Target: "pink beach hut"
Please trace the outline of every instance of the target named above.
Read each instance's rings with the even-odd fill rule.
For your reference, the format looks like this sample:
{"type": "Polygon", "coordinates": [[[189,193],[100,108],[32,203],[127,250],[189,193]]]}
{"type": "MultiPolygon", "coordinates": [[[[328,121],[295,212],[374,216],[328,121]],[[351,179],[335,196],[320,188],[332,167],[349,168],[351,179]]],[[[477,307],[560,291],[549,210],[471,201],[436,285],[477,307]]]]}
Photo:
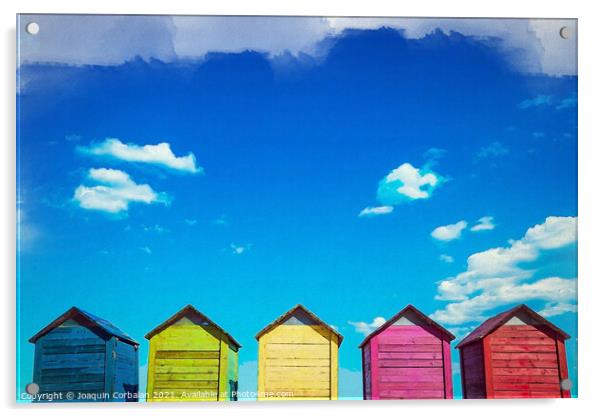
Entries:
{"type": "Polygon", "coordinates": [[[364,399],[453,399],[450,342],[456,337],[413,306],[408,305],[363,340],[359,347],[362,352],[364,399]]]}

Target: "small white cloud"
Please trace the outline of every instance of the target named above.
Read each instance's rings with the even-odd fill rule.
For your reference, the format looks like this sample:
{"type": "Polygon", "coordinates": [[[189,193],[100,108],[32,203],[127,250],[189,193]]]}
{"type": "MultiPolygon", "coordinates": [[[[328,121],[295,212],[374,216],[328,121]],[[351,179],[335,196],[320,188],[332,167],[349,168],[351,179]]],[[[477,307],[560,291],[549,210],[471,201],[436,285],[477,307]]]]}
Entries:
{"type": "Polygon", "coordinates": [[[556,110],[561,110],[571,108],[573,108],[577,106],[577,97],[578,96],[575,95],[568,97],[561,100],[560,104],[556,106],[556,110]]]}
{"type": "Polygon", "coordinates": [[[541,139],[541,138],[545,137],[545,133],[543,132],[537,131],[532,133],[533,137],[537,139],[541,139]]]}
{"type": "Polygon", "coordinates": [[[348,323],[353,326],[356,332],[363,334],[366,336],[368,335],[381,326],[386,322],[386,319],[382,317],[375,317],[371,323],[363,322],[353,322],[349,321],[348,323]]]}
{"type": "Polygon", "coordinates": [[[38,228],[29,221],[26,211],[22,208],[22,201],[17,201],[17,209],[16,213],[17,227],[17,251],[21,252],[22,251],[30,248],[34,243],[40,236],[40,232],[38,228]]]}
{"type": "Polygon", "coordinates": [[[82,138],[80,135],[72,134],[65,136],[65,140],[69,142],[77,142],[81,140],[82,138]]]}
{"type": "Polygon", "coordinates": [[[149,255],[152,254],[152,250],[147,246],[142,247],[138,248],[143,252],[149,255]]]}
{"type": "Polygon", "coordinates": [[[492,157],[498,157],[506,155],[510,152],[504,145],[497,141],[496,141],[484,147],[483,147],[477,152],[475,156],[475,160],[479,160],[492,157]]]}
{"type": "Polygon", "coordinates": [[[450,326],[447,330],[449,331],[456,336],[457,341],[461,340],[476,328],[476,326],[472,325],[474,326],[451,327],[450,326]]]}
{"type": "Polygon", "coordinates": [[[143,226],[143,230],[146,232],[152,232],[160,234],[164,233],[169,231],[169,230],[159,225],[156,224],[152,226],[143,226]]]}
{"type": "Polygon", "coordinates": [[[479,219],[475,225],[470,228],[471,231],[474,232],[492,230],[497,226],[493,223],[493,217],[491,216],[484,216],[479,219]]]}
{"type": "Polygon", "coordinates": [[[360,212],[358,216],[361,217],[372,217],[376,216],[389,214],[393,212],[394,208],[391,206],[382,206],[372,207],[370,206],[365,208],[360,212]]]}
{"type": "Polygon", "coordinates": [[[211,222],[215,225],[221,226],[225,226],[228,225],[228,220],[226,215],[224,214],[211,222]]]}
{"type": "Polygon", "coordinates": [[[190,226],[193,226],[197,224],[199,222],[195,219],[185,219],[185,223],[190,226]]]}
{"type": "Polygon", "coordinates": [[[402,203],[419,199],[426,199],[430,198],[434,190],[445,181],[434,172],[426,168],[417,169],[409,163],[405,163],[393,170],[384,178],[380,181],[377,193],[377,197],[380,203],[386,206],[394,206],[402,203]]]}
{"type": "Polygon", "coordinates": [[[462,232],[467,226],[467,222],[462,220],[456,223],[438,227],[434,229],[431,233],[432,237],[438,240],[445,241],[449,241],[454,240],[460,238],[462,232]]]}
{"type": "Polygon", "coordinates": [[[558,302],[556,303],[546,303],[545,307],[538,313],[544,317],[552,317],[560,315],[567,313],[577,313],[577,305],[569,303],[558,302]]]}
{"type": "Polygon", "coordinates": [[[230,246],[231,249],[233,254],[238,255],[240,255],[246,252],[250,247],[250,245],[248,244],[239,245],[232,243],[230,246]]]}
{"type": "Polygon", "coordinates": [[[440,159],[448,152],[444,149],[433,147],[427,150],[424,154],[424,158],[426,159],[428,167],[429,166],[433,166],[437,164],[439,159],[440,159]]]}
{"type": "Polygon", "coordinates": [[[102,168],[97,169],[90,169],[88,173],[88,179],[98,184],[92,186],[82,185],[78,186],[74,193],[74,200],[78,202],[79,206],[84,209],[102,211],[115,214],[128,210],[130,203],[136,203],[151,204],[156,203],[169,204],[169,199],[167,195],[163,193],[157,193],[147,184],[137,184],[130,178],[128,174],[120,170],[102,168]]]}
{"type": "Polygon", "coordinates": [[[551,105],[551,96],[547,95],[541,95],[541,94],[532,98],[526,99],[519,103],[517,107],[522,110],[534,107],[549,106],[551,105]]]}
{"type": "Polygon", "coordinates": [[[454,262],[454,258],[451,256],[446,254],[442,254],[439,256],[439,260],[446,263],[452,263],[454,262]]]}
{"type": "Polygon", "coordinates": [[[202,168],[197,166],[195,157],[193,153],[180,157],[176,157],[172,151],[170,144],[165,142],[154,145],[145,145],[141,146],[131,143],[126,144],[115,138],[108,138],[101,143],[93,144],[86,148],[78,148],[82,151],[94,155],[111,157],[122,161],[152,164],[173,170],[188,173],[202,173],[202,168]]]}

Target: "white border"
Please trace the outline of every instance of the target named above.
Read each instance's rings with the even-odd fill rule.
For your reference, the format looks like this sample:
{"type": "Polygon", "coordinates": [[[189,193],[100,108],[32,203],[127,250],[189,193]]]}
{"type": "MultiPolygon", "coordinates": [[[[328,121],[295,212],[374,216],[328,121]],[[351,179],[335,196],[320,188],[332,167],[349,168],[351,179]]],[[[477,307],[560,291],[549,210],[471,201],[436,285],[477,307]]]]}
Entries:
{"type": "Polygon", "coordinates": [[[599,125],[602,69],[601,62],[602,18],[593,1],[587,2],[549,0],[544,2],[517,0],[477,1],[472,0],[434,1],[421,0],[412,2],[377,0],[362,1],[340,0],[306,0],[297,2],[277,0],[230,0],[195,2],[191,0],[88,0],[81,2],[66,0],[4,0],[0,6],[3,35],[1,62],[3,93],[0,113],[5,134],[1,142],[2,172],[2,233],[3,299],[3,341],[0,345],[3,375],[0,380],[3,408],[8,409],[7,415],[38,412],[45,415],[81,415],[83,411],[90,415],[162,414],[227,416],[231,415],[260,416],[305,416],[309,413],[321,415],[339,413],[355,416],[377,413],[389,414],[410,413],[469,416],[486,414],[490,417],[527,412],[550,415],[585,414],[596,406],[597,395],[602,387],[602,344],[600,320],[602,300],[598,299],[602,272],[598,261],[601,250],[597,240],[602,231],[599,220],[602,215],[600,192],[602,132],[599,125]],[[513,17],[579,18],[579,360],[579,400],[439,401],[410,401],[390,403],[378,402],[339,401],[335,403],[271,404],[248,403],[192,405],[185,404],[161,405],[141,404],[132,406],[106,405],[65,405],[53,404],[35,409],[15,403],[15,284],[15,19],[15,13],[95,13],[118,14],[202,14],[358,16],[513,17]]]}

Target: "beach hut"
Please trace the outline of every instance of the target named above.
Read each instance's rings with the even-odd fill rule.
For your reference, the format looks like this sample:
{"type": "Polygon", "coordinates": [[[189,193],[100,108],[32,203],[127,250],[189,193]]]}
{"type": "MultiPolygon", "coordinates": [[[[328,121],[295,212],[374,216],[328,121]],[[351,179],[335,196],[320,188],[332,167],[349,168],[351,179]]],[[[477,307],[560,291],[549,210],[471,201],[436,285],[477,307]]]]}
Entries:
{"type": "Polygon", "coordinates": [[[359,346],[362,352],[364,399],[453,399],[450,341],[454,339],[454,335],[425,315],[412,305],[408,305],[365,338],[359,346]]]}
{"type": "Polygon", "coordinates": [[[138,343],[129,336],[109,322],[73,306],[29,339],[35,346],[33,382],[39,386],[39,400],[50,399],[54,401],[138,401],[138,343]]]}
{"type": "Polygon", "coordinates": [[[570,397],[570,387],[564,341],[570,336],[525,305],[519,305],[487,320],[461,341],[457,347],[460,351],[463,398],[537,398],[570,397]]]}
{"type": "Polygon", "coordinates": [[[302,305],[296,305],[267,326],[256,335],[259,344],[258,367],[258,400],[332,400],[338,398],[338,349],[343,339],[341,335],[302,305]]]}
{"type": "Polygon", "coordinates": [[[147,401],[229,401],[236,400],[238,380],[238,351],[242,346],[223,329],[191,305],[187,305],[151,331],[145,336],[150,342],[148,364],[147,391],[147,401]]]}

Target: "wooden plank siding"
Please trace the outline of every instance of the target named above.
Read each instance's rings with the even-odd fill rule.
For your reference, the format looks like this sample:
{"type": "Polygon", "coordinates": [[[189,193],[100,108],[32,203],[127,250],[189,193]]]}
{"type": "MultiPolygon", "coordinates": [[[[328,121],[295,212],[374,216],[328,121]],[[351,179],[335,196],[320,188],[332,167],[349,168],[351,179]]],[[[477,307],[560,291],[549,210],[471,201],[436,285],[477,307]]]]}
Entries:
{"type": "Polygon", "coordinates": [[[525,305],[520,305],[486,320],[459,343],[464,398],[551,398],[570,397],[570,391],[561,387],[561,382],[568,378],[564,340],[571,337],[525,305]]]}
{"type": "Polygon", "coordinates": [[[419,326],[393,326],[386,331],[377,336],[378,347],[377,362],[371,366],[378,366],[378,378],[373,385],[373,390],[377,390],[379,399],[436,399],[445,398],[445,377],[443,367],[443,348],[441,340],[419,326]]]}
{"type": "Polygon", "coordinates": [[[261,377],[266,395],[274,397],[301,399],[331,399],[331,341],[319,326],[288,326],[284,325],[273,329],[270,333],[265,335],[262,341],[264,345],[261,370],[261,377]]]}
{"type": "Polygon", "coordinates": [[[521,325],[504,325],[485,338],[484,343],[489,346],[488,357],[486,363],[490,364],[490,372],[488,390],[488,397],[493,398],[557,398],[562,397],[560,386],[560,374],[556,338],[544,330],[531,325],[523,324],[521,325]]]}
{"type": "Polygon", "coordinates": [[[41,394],[61,394],[64,401],[138,401],[138,344],[110,323],[73,307],[29,340],[35,344],[34,370],[33,381],[39,385],[41,394]],[[95,320],[102,320],[103,328],[95,320]],[[108,333],[107,328],[119,335],[108,333]]]}
{"type": "Polygon", "coordinates": [[[238,346],[233,346],[230,338],[213,324],[208,322],[191,307],[175,314],[183,314],[156,333],[149,334],[150,340],[147,385],[147,401],[225,401],[234,400],[233,389],[237,388],[238,377],[237,358],[238,346]]]}
{"type": "Polygon", "coordinates": [[[100,336],[73,320],[68,320],[45,335],[36,342],[37,361],[34,376],[34,382],[40,386],[40,393],[65,393],[72,392],[75,396],[91,393],[101,393],[105,391],[105,359],[106,341],[100,336]]]}
{"type": "Polygon", "coordinates": [[[363,367],[370,370],[370,378],[364,377],[364,394],[367,399],[440,399],[453,398],[453,390],[451,366],[450,342],[454,337],[412,306],[408,306],[393,317],[367,337],[360,346],[363,350],[362,357],[363,367]]]}
{"type": "Polygon", "coordinates": [[[290,316],[282,318],[283,322],[269,326],[258,335],[259,348],[258,365],[258,400],[329,400],[338,398],[338,348],[340,341],[338,334],[333,333],[330,327],[316,320],[302,307],[289,311],[290,316]]]}

